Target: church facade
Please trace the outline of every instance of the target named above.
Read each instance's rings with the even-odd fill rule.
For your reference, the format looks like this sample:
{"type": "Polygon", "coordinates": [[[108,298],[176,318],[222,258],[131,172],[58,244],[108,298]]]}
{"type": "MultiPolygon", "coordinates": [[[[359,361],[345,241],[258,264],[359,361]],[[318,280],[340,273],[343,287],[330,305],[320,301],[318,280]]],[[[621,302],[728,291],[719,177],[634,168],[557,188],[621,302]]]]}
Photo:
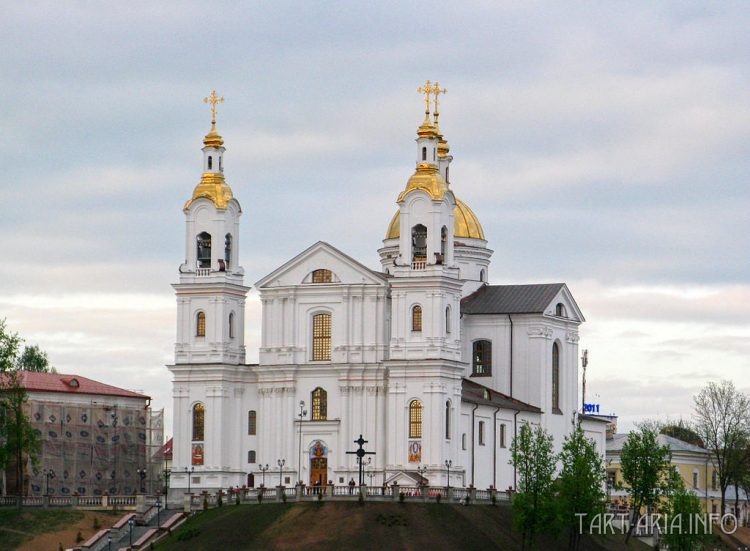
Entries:
{"type": "MultiPolygon", "coordinates": [[[[516,476],[509,462],[512,438],[524,421],[540,425],[551,433],[558,448],[575,423],[578,409],[578,329],[584,318],[566,284],[488,285],[491,253],[478,217],[455,195],[449,175],[452,156],[437,122],[440,87],[425,84],[425,118],[417,130],[416,168],[396,200],[397,209],[379,251],[381,269],[368,268],[326,242],[317,242],[254,284],[263,305],[259,365],[245,364],[244,307],[248,288],[238,259],[241,207],[224,177],[224,144],[215,127],[215,104],[221,100],[212,93],[212,128],[203,141],[203,176],[185,206],[185,259],[174,287],[177,300],[177,337],[173,375],[174,416],[171,488],[174,498],[185,491],[211,491],[232,486],[293,485],[299,480],[308,485],[345,484],[360,474],[355,442],[361,434],[370,453],[364,461],[365,484],[389,483],[514,488],[516,476]]],[[[583,418],[584,428],[604,453],[604,425],[583,418]]]]}

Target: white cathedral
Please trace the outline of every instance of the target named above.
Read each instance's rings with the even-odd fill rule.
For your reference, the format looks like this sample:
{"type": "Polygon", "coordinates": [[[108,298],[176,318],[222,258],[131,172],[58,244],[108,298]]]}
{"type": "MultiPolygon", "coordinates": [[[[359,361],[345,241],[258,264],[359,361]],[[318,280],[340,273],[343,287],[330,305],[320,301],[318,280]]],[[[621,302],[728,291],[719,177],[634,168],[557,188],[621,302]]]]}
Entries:
{"type": "MultiPolygon", "coordinates": [[[[173,382],[174,414],[171,495],[176,501],[187,489],[196,492],[248,486],[304,483],[310,485],[345,484],[358,477],[357,440],[361,434],[366,441],[365,483],[411,485],[418,484],[506,488],[515,487],[515,473],[509,462],[511,441],[524,421],[543,426],[553,437],[557,449],[573,427],[578,409],[578,326],[585,320],[566,284],[488,285],[491,252],[476,214],[455,195],[448,171],[453,158],[439,127],[437,101],[442,89],[428,82],[424,88],[426,117],[417,130],[416,168],[396,200],[397,208],[379,251],[381,270],[370,269],[326,242],[317,242],[255,283],[262,305],[260,363],[246,365],[244,339],[246,287],[239,256],[241,206],[224,178],[224,143],[216,128],[216,102],[223,100],[211,92],[212,125],[203,142],[203,176],[185,205],[185,256],[176,285],[177,325],[173,382]]],[[[584,431],[604,450],[604,424],[581,416],[584,431]]]]}

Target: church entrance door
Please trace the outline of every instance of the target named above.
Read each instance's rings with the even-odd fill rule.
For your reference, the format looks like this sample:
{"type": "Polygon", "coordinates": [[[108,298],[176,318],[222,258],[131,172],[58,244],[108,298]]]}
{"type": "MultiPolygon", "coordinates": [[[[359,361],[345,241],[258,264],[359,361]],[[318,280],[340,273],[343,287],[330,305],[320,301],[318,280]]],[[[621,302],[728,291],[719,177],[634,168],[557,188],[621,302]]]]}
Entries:
{"type": "Polygon", "coordinates": [[[325,487],[327,483],[327,457],[314,457],[310,459],[310,486],[317,487],[325,487]]]}

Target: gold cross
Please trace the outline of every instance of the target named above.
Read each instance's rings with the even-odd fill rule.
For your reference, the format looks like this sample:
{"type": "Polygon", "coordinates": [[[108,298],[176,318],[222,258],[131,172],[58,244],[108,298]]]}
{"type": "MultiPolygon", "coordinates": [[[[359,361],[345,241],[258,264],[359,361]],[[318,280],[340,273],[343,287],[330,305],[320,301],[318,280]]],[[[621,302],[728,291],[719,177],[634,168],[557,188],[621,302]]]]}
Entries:
{"type": "Polygon", "coordinates": [[[210,103],[211,105],[212,121],[212,125],[215,124],[216,118],[216,103],[224,103],[224,97],[217,96],[216,91],[212,90],[211,94],[207,97],[204,98],[204,103],[210,103]]]}
{"type": "Polygon", "coordinates": [[[430,111],[430,96],[433,92],[433,88],[430,81],[427,80],[424,86],[417,89],[417,92],[425,95],[425,111],[426,119],[428,118],[430,111]]]}
{"type": "Polygon", "coordinates": [[[436,81],[433,86],[432,91],[434,95],[434,106],[435,104],[434,114],[436,120],[439,114],[438,109],[438,98],[439,94],[444,94],[448,92],[445,88],[441,89],[438,82],[436,81]]]}

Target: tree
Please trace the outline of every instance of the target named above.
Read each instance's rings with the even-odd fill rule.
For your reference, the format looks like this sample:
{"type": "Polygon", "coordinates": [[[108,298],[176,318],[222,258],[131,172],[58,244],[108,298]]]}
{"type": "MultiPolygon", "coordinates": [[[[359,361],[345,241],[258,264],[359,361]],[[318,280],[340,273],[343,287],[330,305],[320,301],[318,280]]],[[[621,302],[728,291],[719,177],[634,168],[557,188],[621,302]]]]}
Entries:
{"type": "Polygon", "coordinates": [[[527,422],[521,428],[520,432],[513,441],[511,448],[511,463],[516,469],[518,477],[518,490],[513,498],[512,505],[514,522],[522,535],[522,550],[530,548],[533,544],[537,533],[543,530],[548,533],[555,525],[555,508],[553,490],[553,477],[556,461],[552,448],[552,437],[538,425],[533,431],[527,422]]]}
{"type": "Polygon", "coordinates": [[[717,472],[721,495],[721,514],[725,513],[725,497],[727,487],[737,475],[737,471],[741,470],[742,456],[738,451],[744,448],[750,437],[750,401],[747,396],[737,390],[731,381],[725,380],[718,383],[710,382],[694,398],[694,425],[696,431],[705,444],[712,457],[712,463],[717,472]]]}
{"type": "Polygon", "coordinates": [[[620,458],[623,479],[629,487],[630,497],[633,508],[632,517],[626,539],[626,543],[631,536],[640,514],[641,508],[645,506],[649,509],[655,506],[661,496],[669,492],[671,478],[671,454],[668,446],[660,446],[657,440],[657,434],[652,430],[644,427],[636,431],[631,431],[622,449],[620,458]]]}
{"type": "Polygon", "coordinates": [[[686,489],[681,477],[674,470],[671,484],[672,489],[666,509],[666,520],[663,540],[668,546],[670,550],[679,551],[692,551],[696,549],[703,549],[702,544],[706,541],[710,529],[696,520],[703,512],[698,497],[686,489]]]}
{"type": "Polygon", "coordinates": [[[660,433],[676,438],[680,440],[705,449],[705,445],[701,437],[696,432],[688,423],[681,419],[676,423],[671,423],[666,425],[661,428],[660,433]]]}
{"type": "Polygon", "coordinates": [[[586,437],[580,426],[565,438],[559,457],[562,467],[558,482],[558,503],[561,524],[567,528],[569,534],[568,549],[572,551],[578,549],[581,534],[580,529],[581,519],[585,522],[599,513],[603,512],[605,497],[603,487],[605,476],[601,455],[597,451],[593,441],[586,437]]]}
{"type": "Polygon", "coordinates": [[[24,484],[24,460],[36,464],[40,446],[38,437],[29,420],[26,410],[28,396],[23,383],[23,371],[19,369],[19,354],[21,339],[16,333],[11,333],[7,330],[5,320],[0,320],[0,469],[5,469],[12,459],[15,464],[15,478],[17,491],[20,495],[24,484]]]}
{"type": "Polygon", "coordinates": [[[23,351],[17,361],[17,368],[21,370],[46,373],[57,373],[54,367],[50,366],[48,357],[46,352],[40,349],[38,345],[32,345],[30,346],[25,346],[23,351]]]}

